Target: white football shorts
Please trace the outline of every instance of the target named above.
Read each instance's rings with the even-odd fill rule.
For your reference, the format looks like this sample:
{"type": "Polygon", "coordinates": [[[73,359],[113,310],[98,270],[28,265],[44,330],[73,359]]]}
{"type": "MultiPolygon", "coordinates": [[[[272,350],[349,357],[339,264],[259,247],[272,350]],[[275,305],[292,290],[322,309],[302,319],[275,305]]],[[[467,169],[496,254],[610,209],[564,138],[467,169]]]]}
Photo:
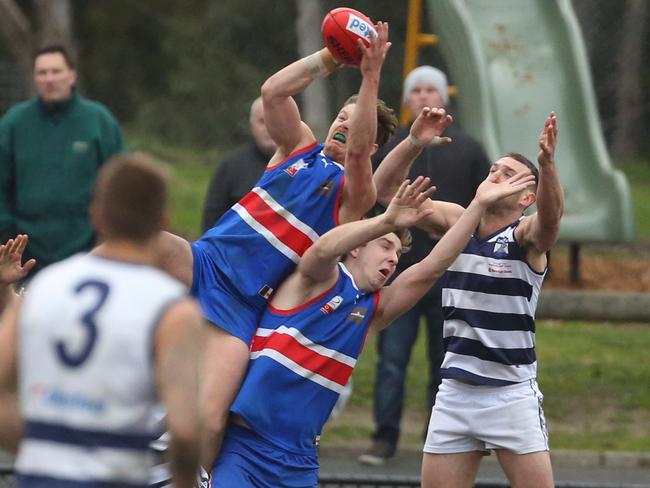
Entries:
{"type": "Polygon", "coordinates": [[[506,449],[518,454],[523,454],[549,450],[547,426],[542,407],[543,396],[534,379],[512,385],[498,386],[471,385],[452,379],[443,379],[437,395],[435,404],[432,409],[427,436],[423,449],[425,453],[445,454],[498,449],[506,449]]]}

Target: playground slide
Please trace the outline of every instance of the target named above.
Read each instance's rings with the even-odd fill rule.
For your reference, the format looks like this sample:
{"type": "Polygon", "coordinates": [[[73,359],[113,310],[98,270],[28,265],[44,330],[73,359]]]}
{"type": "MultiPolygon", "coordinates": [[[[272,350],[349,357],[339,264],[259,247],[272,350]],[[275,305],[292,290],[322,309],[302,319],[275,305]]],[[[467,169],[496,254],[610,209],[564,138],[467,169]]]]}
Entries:
{"type": "Polygon", "coordinates": [[[578,23],[569,0],[428,0],[428,12],[434,33],[439,36],[439,47],[446,61],[451,80],[458,88],[458,109],[464,128],[483,143],[491,158],[496,159],[508,151],[520,152],[532,159],[536,158],[538,137],[546,117],[552,110],[557,113],[560,130],[557,158],[560,175],[565,191],[565,215],[562,222],[560,238],[566,242],[619,242],[633,240],[635,236],[634,216],[628,184],[623,174],[613,168],[604,142],[593,91],[587,58],[578,23]]]}

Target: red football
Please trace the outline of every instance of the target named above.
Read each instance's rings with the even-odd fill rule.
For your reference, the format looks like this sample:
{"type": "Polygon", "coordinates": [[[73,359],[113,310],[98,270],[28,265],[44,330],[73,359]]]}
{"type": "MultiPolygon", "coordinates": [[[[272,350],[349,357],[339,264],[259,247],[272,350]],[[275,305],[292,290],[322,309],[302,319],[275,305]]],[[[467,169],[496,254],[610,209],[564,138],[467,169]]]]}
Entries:
{"type": "Polygon", "coordinates": [[[350,8],[344,7],[334,9],[327,13],[323,21],[321,30],[323,38],[325,44],[332,54],[335,59],[344,64],[355,65],[359,65],[361,61],[361,53],[356,40],[361,39],[367,47],[371,35],[377,35],[374,25],[370,19],[360,12],[350,8]]]}

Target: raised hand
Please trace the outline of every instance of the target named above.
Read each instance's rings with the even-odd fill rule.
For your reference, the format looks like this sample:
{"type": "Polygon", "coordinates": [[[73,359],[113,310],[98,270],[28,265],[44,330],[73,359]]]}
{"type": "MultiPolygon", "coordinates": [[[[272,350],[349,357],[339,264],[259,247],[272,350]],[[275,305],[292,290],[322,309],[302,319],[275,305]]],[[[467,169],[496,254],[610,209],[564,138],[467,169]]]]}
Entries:
{"type": "Polygon", "coordinates": [[[22,256],[28,241],[28,236],[24,234],[20,234],[14,239],[10,239],[4,244],[0,246],[0,284],[8,285],[17,281],[25,277],[37,262],[32,258],[22,266],[22,256]]]}
{"type": "Polygon", "coordinates": [[[397,228],[405,228],[413,225],[426,216],[431,214],[433,210],[422,205],[436,189],[430,185],[430,178],[419,176],[412,183],[408,180],[404,181],[391,201],[384,215],[388,223],[397,228]]]}
{"type": "Polygon", "coordinates": [[[555,152],[557,142],[558,128],[556,116],[554,112],[552,112],[547,118],[539,140],[539,146],[540,150],[538,154],[538,161],[541,166],[554,164],[555,152]]]}
{"type": "Polygon", "coordinates": [[[442,137],[442,135],[452,122],[453,120],[452,116],[446,113],[445,109],[441,108],[424,107],[413,123],[410,130],[410,136],[415,139],[414,144],[419,146],[444,144],[452,142],[450,137],[442,137]]]}
{"type": "Polygon", "coordinates": [[[516,194],[529,187],[535,185],[535,177],[528,171],[523,171],[498,183],[497,173],[492,173],[478,186],[476,194],[476,198],[481,205],[487,207],[501,199],[516,194]]]}
{"type": "Polygon", "coordinates": [[[369,41],[369,45],[367,48],[361,39],[357,40],[359,48],[362,53],[362,58],[360,66],[361,73],[364,75],[371,73],[380,71],[387,53],[392,44],[388,40],[388,23],[379,21],[376,26],[377,36],[371,35],[369,41]]]}

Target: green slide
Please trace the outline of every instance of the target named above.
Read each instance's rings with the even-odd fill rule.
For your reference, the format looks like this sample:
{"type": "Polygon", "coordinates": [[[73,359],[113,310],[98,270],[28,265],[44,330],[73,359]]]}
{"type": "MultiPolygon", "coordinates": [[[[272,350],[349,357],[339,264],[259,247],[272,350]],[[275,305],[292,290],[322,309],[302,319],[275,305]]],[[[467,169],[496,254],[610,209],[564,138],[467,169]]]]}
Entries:
{"type": "Polygon", "coordinates": [[[428,11],[433,29],[440,39],[438,46],[447,63],[451,80],[459,87],[458,107],[464,128],[483,143],[490,157],[495,159],[507,152],[520,152],[535,160],[537,153],[537,141],[546,116],[552,111],[557,112],[560,131],[557,158],[561,178],[565,191],[565,208],[560,237],[564,242],[616,242],[629,241],[635,238],[634,215],[627,181],[621,172],[613,169],[602,134],[587,58],[578,23],[569,0],[428,0],[428,11]]]}

